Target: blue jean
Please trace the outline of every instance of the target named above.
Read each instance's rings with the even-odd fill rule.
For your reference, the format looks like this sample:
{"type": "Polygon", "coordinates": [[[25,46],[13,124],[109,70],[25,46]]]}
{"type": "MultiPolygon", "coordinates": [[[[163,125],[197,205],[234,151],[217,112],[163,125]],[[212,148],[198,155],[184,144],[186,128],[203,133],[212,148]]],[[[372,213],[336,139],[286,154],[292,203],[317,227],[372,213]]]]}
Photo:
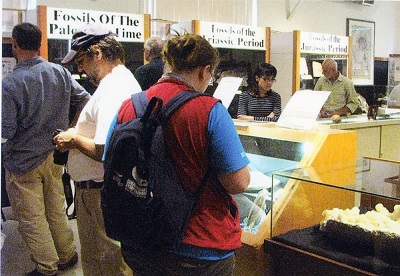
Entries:
{"type": "Polygon", "coordinates": [[[177,275],[205,276],[203,275],[212,276],[232,276],[233,274],[235,263],[235,254],[225,259],[214,261],[195,259],[179,255],[163,250],[150,251],[146,249],[140,249],[130,250],[122,246],[122,254],[125,261],[133,270],[135,276],[148,276],[153,275],[168,276],[177,275]]]}

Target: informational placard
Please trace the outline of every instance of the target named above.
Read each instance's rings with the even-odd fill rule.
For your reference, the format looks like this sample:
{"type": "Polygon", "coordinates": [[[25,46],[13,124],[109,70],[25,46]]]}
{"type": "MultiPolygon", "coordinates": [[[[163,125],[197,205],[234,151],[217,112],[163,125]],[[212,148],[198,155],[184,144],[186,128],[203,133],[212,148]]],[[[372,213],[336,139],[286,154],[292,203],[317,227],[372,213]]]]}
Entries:
{"type": "Polygon", "coordinates": [[[294,93],[285,107],[280,117],[277,122],[276,126],[281,127],[296,129],[307,130],[311,130],[317,122],[316,120],[323,105],[327,99],[331,92],[327,91],[300,90],[294,93]]]}
{"type": "Polygon", "coordinates": [[[246,49],[247,50],[266,50],[266,28],[242,25],[203,21],[200,21],[200,27],[199,34],[209,41],[209,42],[213,47],[220,48],[246,49]]]}
{"type": "Polygon", "coordinates": [[[330,34],[317,33],[307,32],[300,32],[300,51],[303,53],[331,54],[342,55],[348,54],[349,49],[348,46],[349,38],[346,36],[342,36],[330,34]]]}
{"type": "Polygon", "coordinates": [[[218,99],[220,99],[223,105],[228,109],[234,97],[234,96],[238,91],[243,79],[239,77],[223,77],[220,81],[217,88],[214,93],[213,96],[218,99]]]}
{"type": "Polygon", "coordinates": [[[100,11],[84,10],[47,7],[47,35],[48,39],[71,39],[72,36],[78,29],[87,24],[98,23],[103,25],[108,29],[117,35],[117,40],[124,42],[144,42],[144,15],[121,13],[100,11]]]}
{"type": "MultiPolygon", "coordinates": [[[[259,50],[266,51],[266,28],[242,25],[224,23],[204,21],[200,21],[199,33],[197,34],[204,37],[213,47],[218,48],[242,49],[249,50],[259,50]]],[[[181,34],[187,32],[193,32],[192,27],[192,22],[183,22],[171,25],[171,33],[176,32],[181,34]]]]}

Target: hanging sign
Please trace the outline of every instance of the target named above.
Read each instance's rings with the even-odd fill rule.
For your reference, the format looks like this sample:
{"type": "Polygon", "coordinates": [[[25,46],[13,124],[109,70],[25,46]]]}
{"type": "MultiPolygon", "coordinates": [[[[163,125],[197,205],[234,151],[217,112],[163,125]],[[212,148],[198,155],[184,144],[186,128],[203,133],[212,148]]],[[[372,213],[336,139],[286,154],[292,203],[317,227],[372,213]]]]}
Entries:
{"type": "Polygon", "coordinates": [[[257,27],[240,25],[221,23],[208,22],[204,21],[200,21],[200,30],[199,34],[209,41],[212,46],[218,48],[232,48],[236,49],[257,50],[266,50],[266,29],[261,27],[257,27]]]}
{"type": "Polygon", "coordinates": [[[349,40],[347,36],[341,36],[329,34],[316,33],[306,32],[300,32],[300,51],[303,53],[307,53],[330,54],[348,54],[349,49],[348,48],[348,44],[349,40]]]}
{"type": "Polygon", "coordinates": [[[86,24],[98,23],[103,25],[112,32],[119,35],[115,38],[119,41],[128,42],[144,42],[144,15],[121,13],[98,11],[79,10],[75,9],[53,8],[47,7],[47,35],[48,39],[71,39],[73,34],[80,28],[86,24]]]}

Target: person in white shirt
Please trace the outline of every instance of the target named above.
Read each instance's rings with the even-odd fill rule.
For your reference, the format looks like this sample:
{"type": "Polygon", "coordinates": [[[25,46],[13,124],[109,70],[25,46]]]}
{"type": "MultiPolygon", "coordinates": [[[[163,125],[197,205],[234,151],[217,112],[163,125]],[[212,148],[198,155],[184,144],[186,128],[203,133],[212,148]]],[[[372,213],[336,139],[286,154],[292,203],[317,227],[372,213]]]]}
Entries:
{"type": "Polygon", "coordinates": [[[98,87],[82,111],[75,128],[67,130],[54,137],[57,149],[61,151],[69,150],[69,154],[67,166],[69,172],[76,185],[76,209],[78,230],[81,246],[82,266],[84,274],[89,276],[112,275],[132,275],[132,271],[122,259],[120,244],[106,236],[101,205],[101,188],[103,184],[104,169],[101,160],[109,127],[123,100],[130,98],[131,94],[142,91],[141,87],[129,69],[123,64],[124,56],[124,50],[121,44],[116,41],[113,34],[99,25],[91,24],[83,27],[74,34],[71,49],[61,63],[77,62],[79,72],[85,72],[89,80],[98,87]]]}

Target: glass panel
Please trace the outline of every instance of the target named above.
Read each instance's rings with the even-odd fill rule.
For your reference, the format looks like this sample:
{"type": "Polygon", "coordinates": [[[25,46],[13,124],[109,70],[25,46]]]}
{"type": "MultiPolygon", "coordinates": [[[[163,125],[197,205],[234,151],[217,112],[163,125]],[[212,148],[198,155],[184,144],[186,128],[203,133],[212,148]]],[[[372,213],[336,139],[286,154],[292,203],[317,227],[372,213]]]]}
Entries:
{"type": "Polygon", "coordinates": [[[356,192],[360,192],[367,194],[384,197],[391,199],[400,199],[400,192],[398,182],[400,167],[400,162],[393,162],[384,160],[364,158],[361,170],[356,172],[356,180],[349,179],[348,183],[342,186],[337,186],[334,180],[334,175],[339,173],[344,170],[356,170],[356,167],[339,167],[332,171],[332,164],[329,164],[329,167],[299,168],[298,169],[275,172],[274,175],[277,177],[281,177],[304,181],[320,185],[327,186],[337,189],[341,189],[356,192]]]}
{"type": "Polygon", "coordinates": [[[273,139],[269,138],[243,135],[238,135],[241,141],[248,157],[250,161],[249,167],[251,172],[251,181],[245,193],[233,196],[238,204],[241,217],[241,225],[243,230],[253,233],[256,233],[263,222],[273,203],[279,195],[278,191],[272,198],[271,190],[282,191],[288,179],[286,178],[275,177],[273,181],[272,176],[274,172],[282,170],[291,170],[296,168],[303,155],[303,143],[273,139]]]}
{"type": "Polygon", "coordinates": [[[277,199],[271,207],[270,214],[271,239],[285,245],[291,246],[303,251],[309,252],[342,263],[377,274],[397,275],[400,269],[400,162],[374,158],[364,158],[358,166],[348,166],[344,164],[328,164],[328,166],[300,168],[272,173],[273,182],[277,179],[287,178],[283,194],[279,195],[276,188],[271,189],[271,196],[277,199]],[[342,175],[351,175],[352,170],[355,177],[341,178],[342,175]]]}

